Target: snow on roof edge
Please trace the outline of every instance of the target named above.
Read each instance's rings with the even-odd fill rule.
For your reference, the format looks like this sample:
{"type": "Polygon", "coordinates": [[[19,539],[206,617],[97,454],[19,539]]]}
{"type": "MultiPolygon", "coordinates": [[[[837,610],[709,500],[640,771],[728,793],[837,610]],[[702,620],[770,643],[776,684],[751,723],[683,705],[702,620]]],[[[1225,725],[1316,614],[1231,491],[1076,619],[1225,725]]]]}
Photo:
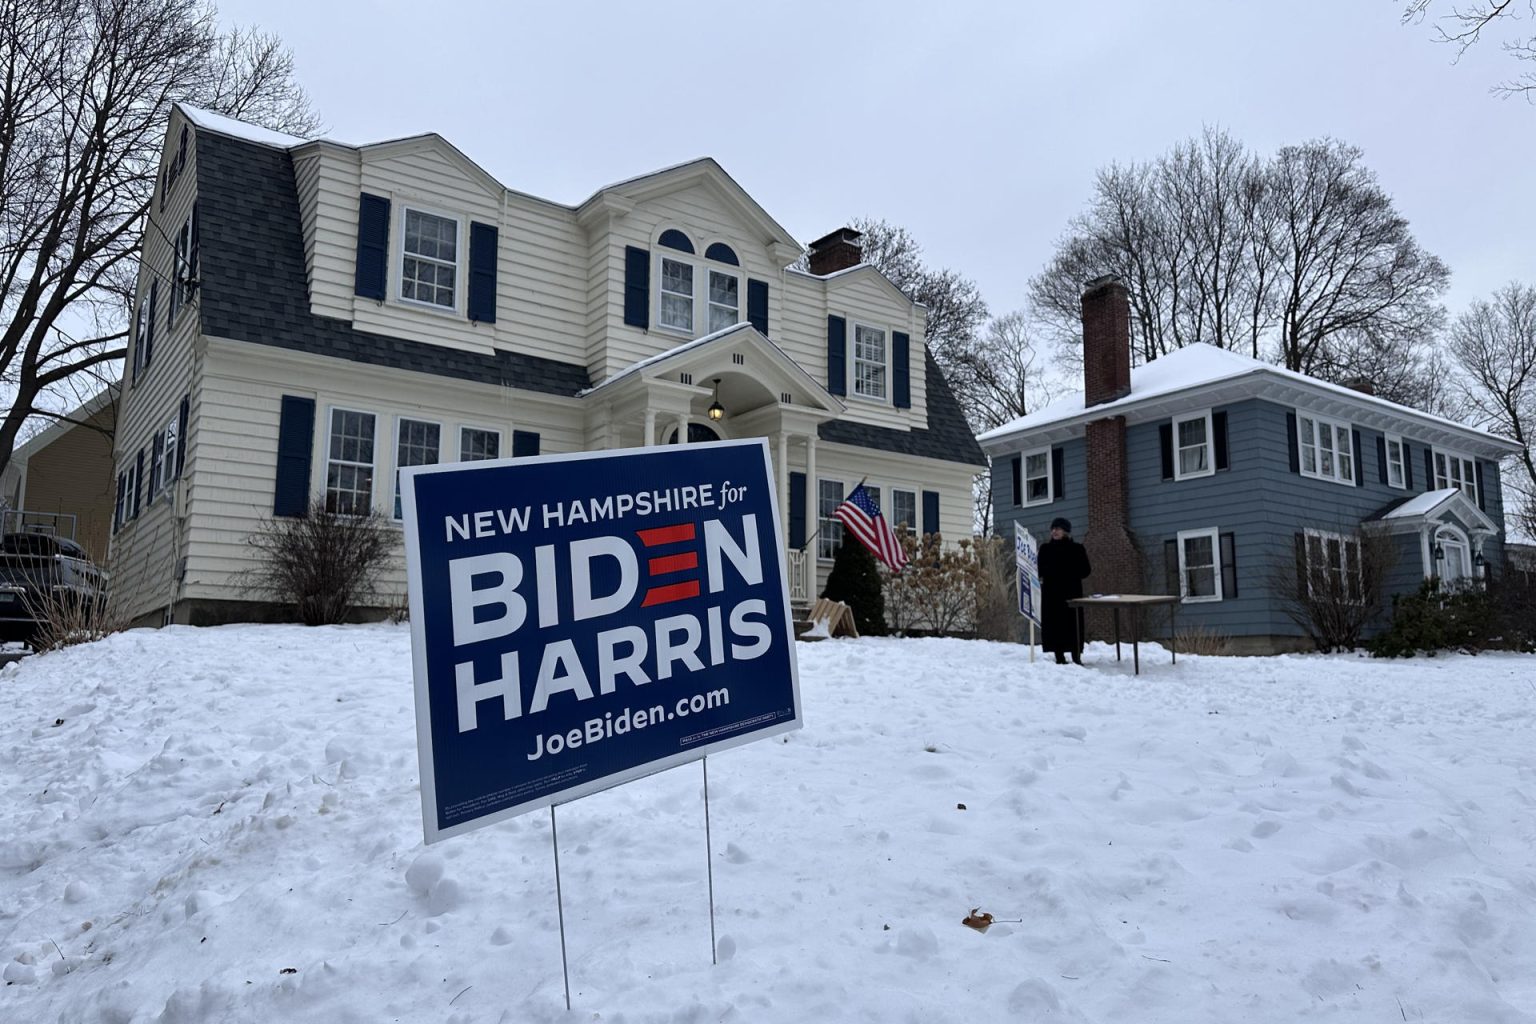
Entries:
{"type": "Polygon", "coordinates": [[[190,122],[200,128],[274,148],[289,149],[319,140],[307,139],[266,128],[184,103],[176,104],[190,122]]]}

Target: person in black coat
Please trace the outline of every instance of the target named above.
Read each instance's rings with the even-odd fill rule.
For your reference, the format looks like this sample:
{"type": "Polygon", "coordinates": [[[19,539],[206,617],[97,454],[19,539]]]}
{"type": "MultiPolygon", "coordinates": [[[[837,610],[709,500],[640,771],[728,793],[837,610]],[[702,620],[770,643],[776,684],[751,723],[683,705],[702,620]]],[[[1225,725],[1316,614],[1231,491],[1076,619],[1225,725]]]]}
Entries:
{"type": "Polygon", "coordinates": [[[1038,569],[1041,586],[1042,609],[1041,614],[1043,648],[1054,653],[1057,664],[1065,664],[1068,653],[1075,664],[1080,664],[1083,646],[1078,609],[1067,605],[1069,600],[1083,596],[1082,581],[1090,574],[1091,568],[1085,548],[1070,537],[1071,523],[1066,519],[1058,516],[1051,524],[1050,539],[1039,546],[1038,569]]]}

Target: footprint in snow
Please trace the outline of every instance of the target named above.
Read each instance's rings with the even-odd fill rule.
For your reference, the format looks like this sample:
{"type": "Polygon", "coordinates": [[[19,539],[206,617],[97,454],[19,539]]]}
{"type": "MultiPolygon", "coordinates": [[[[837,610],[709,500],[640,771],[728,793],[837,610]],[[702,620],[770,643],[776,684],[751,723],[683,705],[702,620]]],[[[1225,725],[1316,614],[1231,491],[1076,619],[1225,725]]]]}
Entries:
{"type": "Polygon", "coordinates": [[[1251,832],[1252,837],[1261,839],[1270,837],[1280,831],[1282,827],[1281,823],[1271,820],[1266,820],[1255,825],[1251,832]]]}
{"type": "Polygon", "coordinates": [[[1062,727],[1058,730],[1058,734],[1064,737],[1081,741],[1085,740],[1086,736],[1086,728],[1079,726],[1062,727]]]}

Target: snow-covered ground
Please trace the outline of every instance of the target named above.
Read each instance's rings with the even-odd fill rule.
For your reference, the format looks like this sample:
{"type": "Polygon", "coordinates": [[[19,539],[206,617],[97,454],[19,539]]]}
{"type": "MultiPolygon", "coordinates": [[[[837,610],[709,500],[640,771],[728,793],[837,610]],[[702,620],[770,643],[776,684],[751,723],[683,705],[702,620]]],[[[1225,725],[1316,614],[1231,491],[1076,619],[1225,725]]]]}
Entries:
{"type": "Polygon", "coordinates": [[[389,627],[247,627],[142,631],[0,669],[0,1022],[288,1022],[713,1021],[1536,1022],[1536,660],[1501,654],[1386,663],[1345,656],[1238,660],[1147,655],[1139,679],[1097,646],[1083,668],[1028,663],[1025,648],[956,641],[858,640],[799,645],[806,729],[719,755],[709,765],[719,965],[711,967],[701,773],[693,764],[558,809],[574,1017],[565,1015],[548,813],[539,812],[425,849],[421,842],[407,629],[389,627]],[[984,934],[960,924],[973,907],[1000,920],[984,934]]]}

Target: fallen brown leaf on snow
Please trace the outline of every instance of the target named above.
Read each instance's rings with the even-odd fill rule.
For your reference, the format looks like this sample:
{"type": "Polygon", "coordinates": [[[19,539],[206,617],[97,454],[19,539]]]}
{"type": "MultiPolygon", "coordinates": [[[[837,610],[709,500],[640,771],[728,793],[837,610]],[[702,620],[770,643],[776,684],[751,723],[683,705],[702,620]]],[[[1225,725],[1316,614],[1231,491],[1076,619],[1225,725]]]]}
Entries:
{"type": "Polygon", "coordinates": [[[967,926],[979,931],[985,933],[994,920],[993,915],[989,913],[981,913],[979,907],[971,910],[968,916],[963,919],[962,923],[967,926]]]}

